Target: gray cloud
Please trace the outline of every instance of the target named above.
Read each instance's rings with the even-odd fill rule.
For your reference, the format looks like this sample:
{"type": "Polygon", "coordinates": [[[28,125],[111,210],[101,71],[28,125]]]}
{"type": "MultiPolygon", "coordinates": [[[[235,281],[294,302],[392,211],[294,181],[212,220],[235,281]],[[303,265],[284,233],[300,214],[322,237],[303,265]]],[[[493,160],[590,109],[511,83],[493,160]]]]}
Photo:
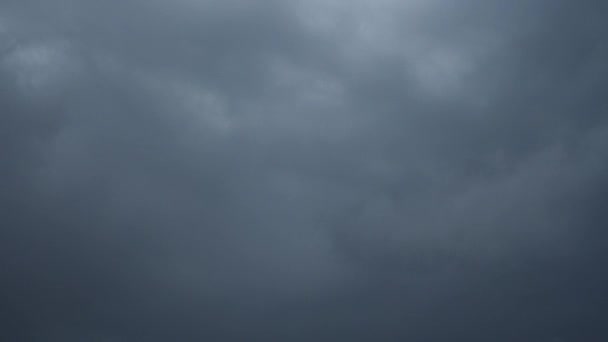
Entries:
{"type": "Polygon", "coordinates": [[[606,190],[608,127],[606,120],[606,7],[600,0],[577,4],[561,1],[357,1],[116,1],[33,0],[0,2],[0,247],[3,341],[227,341],[259,339],[283,341],[486,341],[603,341],[607,335],[602,323],[607,281],[601,270],[606,261],[606,190]]]}

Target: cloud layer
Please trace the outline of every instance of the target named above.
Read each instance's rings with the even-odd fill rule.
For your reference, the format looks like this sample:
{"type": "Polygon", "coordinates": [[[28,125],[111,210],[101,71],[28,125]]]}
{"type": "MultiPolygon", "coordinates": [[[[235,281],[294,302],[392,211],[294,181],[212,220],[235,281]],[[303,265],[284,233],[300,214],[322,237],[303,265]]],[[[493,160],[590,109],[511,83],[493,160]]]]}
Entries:
{"type": "Polygon", "coordinates": [[[124,1],[60,0],[7,0],[0,2],[0,247],[2,340],[13,341],[537,341],[604,341],[608,335],[603,323],[608,281],[602,270],[607,258],[608,114],[608,44],[607,6],[601,1],[451,1],[232,0],[124,1]]]}

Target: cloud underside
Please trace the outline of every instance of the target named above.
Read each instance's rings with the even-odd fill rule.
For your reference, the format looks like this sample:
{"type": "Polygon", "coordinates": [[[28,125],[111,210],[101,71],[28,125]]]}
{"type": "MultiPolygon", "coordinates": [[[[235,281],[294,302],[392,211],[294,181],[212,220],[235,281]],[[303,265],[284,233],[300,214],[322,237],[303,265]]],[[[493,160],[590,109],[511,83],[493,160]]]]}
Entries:
{"type": "Polygon", "coordinates": [[[600,1],[483,1],[409,0],[173,1],[11,0],[0,3],[0,295],[1,340],[11,341],[488,341],[602,341],[608,337],[603,321],[608,279],[602,270],[606,262],[608,161],[606,6],[600,1]]]}

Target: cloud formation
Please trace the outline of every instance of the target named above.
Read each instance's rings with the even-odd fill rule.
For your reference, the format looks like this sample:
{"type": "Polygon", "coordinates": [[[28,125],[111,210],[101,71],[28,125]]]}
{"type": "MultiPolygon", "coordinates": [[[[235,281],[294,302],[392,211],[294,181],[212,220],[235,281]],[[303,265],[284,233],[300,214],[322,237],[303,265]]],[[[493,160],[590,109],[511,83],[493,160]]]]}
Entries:
{"type": "Polygon", "coordinates": [[[606,5],[601,1],[463,1],[219,0],[142,1],[6,0],[0,3],[0,199],[1,339],[9,341],[516,341],[604,341],[608,335],[603,323],[608,279],[601,270],[608,259],[606,251],[608,150],[606,5]]]}

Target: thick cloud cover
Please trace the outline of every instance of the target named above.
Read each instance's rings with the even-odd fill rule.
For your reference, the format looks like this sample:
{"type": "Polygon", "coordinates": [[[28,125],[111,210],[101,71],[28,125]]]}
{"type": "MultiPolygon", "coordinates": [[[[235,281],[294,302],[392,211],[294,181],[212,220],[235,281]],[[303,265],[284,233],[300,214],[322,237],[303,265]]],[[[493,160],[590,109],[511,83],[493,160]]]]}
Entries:
{"type": "Polygon", "coordinates": [[[4,341],[461,341],[606,341],[608,277],[603,267],[608,261],[608,99],[608,8],[604,1],[397,0],[222,0],[2,0],[0,8],[0,337],[4,341]]]}

